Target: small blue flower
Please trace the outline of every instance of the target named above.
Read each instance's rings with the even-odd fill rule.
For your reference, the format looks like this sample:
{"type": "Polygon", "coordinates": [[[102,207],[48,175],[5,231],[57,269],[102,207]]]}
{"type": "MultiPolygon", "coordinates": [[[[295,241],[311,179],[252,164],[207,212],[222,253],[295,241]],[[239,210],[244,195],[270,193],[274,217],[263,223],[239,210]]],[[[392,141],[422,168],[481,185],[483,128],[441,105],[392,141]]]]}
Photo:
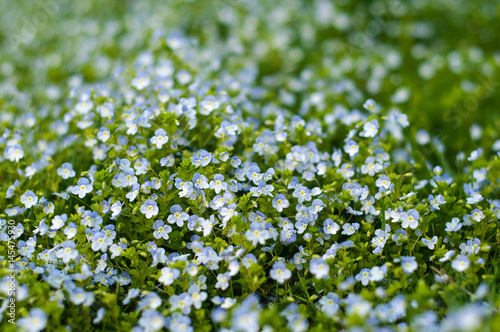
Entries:
{"type": "Polygon", "coordinates": [[[157,215],[159,211],[159,209],[156,202],[155,201],[151,199],[147,199],[140,208],[140,212],[144,214],[146,217],[148,219],[153,218],[152,217],[157,215]]]}
{"type": "Polygon", "coordinates": [[[92,192],[93,188],[92,184],[90,184],[90,181],[86,178],[81,178],[80,180],[79,178],[77,185],[72,187],[72,192],[74,195],[78,195],[80,198],[84,198],[88,193],[92,192]]]}

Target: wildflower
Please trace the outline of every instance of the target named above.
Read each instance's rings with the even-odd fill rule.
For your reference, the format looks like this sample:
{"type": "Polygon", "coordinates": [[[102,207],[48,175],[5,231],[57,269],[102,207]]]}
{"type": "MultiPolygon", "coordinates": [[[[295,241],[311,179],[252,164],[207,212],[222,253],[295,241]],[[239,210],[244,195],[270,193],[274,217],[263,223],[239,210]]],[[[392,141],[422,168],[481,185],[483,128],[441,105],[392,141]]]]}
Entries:
{"type": "Polygon", "coordinates": [[[170,210],[171,213],[167,219],[168,223],[172,224],[176,223],[179,227],[183,226],[185,221],[189,219],[189,215],[185,212],[183,211],[181,206],[177,204],[171,207],[170,210]]]}
{"type": "Polygon", "coordinates": [[[386,190],[390,189],[391,183],[389,179],[386,175],[383,175],[379,177],[375,183],[377,187],[382,188],[383,188],[386,190]]]}
{"type": "Polygon", "coordinates": [[[370,282],[370,269],[365,269],[367,268],[363,269],[356,275],[355,279],[359,281],[365,286],[370,282]]]}
{"type": "Polygon", "coordinates": [[[246,231],[245,237],[246,235],[247,240],[251,241],[253,246],[256,246],[259,242],[259,244],[264,245],[266,240],[270,238],[270,236],[269,231],[263,228],[263,226],[259,223],[255,223],[255,222],[250,225],[250,229],[246,231]]]}
{"type": "Polygon", "coordinates": [[[12,162],[17,162],[24,157],[24,151],[21,145],[17,144],[13,144],[15,145],[9,146],[5,149],[4,156],[7,159],[12,162]]]}
{"type": "Polygon", "coordinates": [[[138,322],[140,326],[145,330],[143,331],[151,332],[160,331],[165,325],[165,319],[160,313],[155,310],[151,309],[147,309],[142,312],[142,315],[138,322]]]}
{"type": "Polygon", "coordinates": [[[437,244],[438,239],[437,236],[434,236],[431,240],[425,239],[427,238],[422,238],[422,240],[423,244],[427,246],[428,248],[432,250],[434,249],[436,244],[437,244]]]}
{"type": "Polygon", "coordinates": [[[370,122],[365,123],[363,127],[363,131],[360,134],[360,136],[365,137],[374,137],[376,136],[378,131],[379,125],[378,121],[376,119],[372,119],[370,122]]]}
{"type": "Polygon", "coordinates": [[[112,243],[112,239],[108,238],[103,232],[96,232],[92,237],[92,245],[91,247],[93,251],[99,251],[106,252],[108,248],[112,243]]]}
{"type": "Polygon", "coordinates": [[[327,315],[330,316],[336,315],[339,310],[340,306],[339,305],[339,296],[335,293],[331,292],[324,296],[319,300],[317,304],[320,308],[321,311],[327,315]]]}
{"type": "Polygon", "coordinates": [[[409,275],[410,274],[414,272],[418,267],[418,263],[416,262],[416,258],[412,256],[404,256],[402,257],[401,258],[401,265],[403,269],[404,272],[409,275]]]}
{"type": "Polygon", "coordinates": [[[480,222],[483,218],[484,220],[484,215],[482,211],[478,209],[476,209],[471,212],[471,217],[473,221],[480,222]]]}
{"type": "Polygon", "coordinates": [[[474,194],[474,196],[473,197],[469,197],[466,199],[466,203],[469,204],[475,204],[480,202],[484,199],[483,198],[481,194],[474,194]]]}
{"type": "Polygon", "coordinates": [[[188,292],[191,296],[193,304],[193,306],[197,309],[201,309],[203,302],[207,299],[208,295],[205,291],[201,291],[201,287],[197,284],[192,283],[194,284],[191,284],[188,290],[188,292]]]}
{"type": "Polygon", "coordinates": [[[222,191],[220,190],[226,190],[227,188],[227,183],[223,182],[224,180],[224,176],[220,174],[216,174],[218,175],[215,175],[212,181],[210,181],[210,189],[214,189],[217,195],[218,194],[222,191]]]}
{"type": "Polygon", "coordinates": [[[470,262],[467,256],[465,255],[458,255],[456,259],[452,261],[451,265],[453,269],[457,271],[458,272],[463,272],[469,268],[470,264],[470,262]]]}
{"type": "Polygon", "coordinates": [[[78,250],[74,249],[76,248],[76,244],[72,241],[71,240],[67,240],[61,245],[61,249],[58,250],[55,254],[57,258],[62,259],[65,264],[68,264],[71,260],[75,260],[78,256],[79,254],[78,250]]]}
{"type": "Polygon", "coordinates": [[[99,324],[101,322],[105,315],[105,309],[103,308],[101,308],[97,310],[96,316],[93,320],[92,323],[95,324],[99,324]]]}
{"type": "Polygon", "coordinates": [[[155,131],[155,137],[154,135],[151,139],[151,143],[155,145],[159,149],[161,149],[163,145],[167,143],[169,139],[165,130],[161,128],[155,131]]]}
{"type": "Polygon", "coordinates": [[[273,199],[272,204],[272,205],[278,212],[282,212],[284,208],[285,208],[289,207],[289,203],[285,196],[283,194],[279,194],[273,199]]]}
{"type": "Polygon", "coordinates": [[[166,286],[167,286],[171,285],[174,281],[174,280],[178,279],[180,275],[180,271],[174,268],[167,267],[163,267],[161,271],[161,275],[158,279],[159,282],[166,286]]]}
{"type": "Polygon", "coordinates": [[[402,213],[401,216],[402,224],[400,225],[404,228],[408,228],[409,227],[415,230],[418,226],[418,222],[420,217],[420,214],[415,209],[411,209],[406,213],[402,213]]]}
{"type": "Polygon", "coordinates": [[[229,285],[230,276],[227,272],[223,274],[219,274],[217,277],[217,282],[215,286],[215,288],[219,288],[222,290],[228,289],[229,285]]]}
{"type": "Polygon", "coordinates": [[[461,229],[462,227],[462,223],[461,223],[459,218],[455,217],[453,218],[452,218],[451,222],[446,223],[446,226],[445,231],[450,232],[455,232],[461,229]]]}
{"type": "Polygon", "coordinates": [[[333,235],[337,233],[337,232],[340,228],[340,226],[331,219],[327,219],[324,221],[323,230],[325,233],[326,234],[331,234],[333,235]]]}
{"type": "Polygon", "coordinates": [[[202,108],[200,112],[200,113],[204,115],[208,115],[214,110],[218,108],[219,108],[219,103],[214,96],[207,96],[200,104],[202,108]]]}
{"type": "Polygon", "coordinates": [[[359,151],[359,147],[357,143],[355,141],[351,140],[347,141],[344,147],[344,151],[349,154],[350,158],[351,157],[355,156],[358,152],[359,151]]]}
{"type": "Polygon", "coordinates": [[[84,198],[88,193],[92,192],[93,188],[92,184],[90,184],[90,181],[86,178],[81,178],[80,180],[79,178],[77,185],[73,187],[72,192],[74,195],[78,195],[80,198],[84,198]]]}
{"type": "Polygon", "coordinates": [[[329,266],[326,263],[323,259],[319,258],[311,259],[309,271],[310,269],[310,271],[317,279],[328,278],[330,270],[329,266]]]}
{"type": "Polygon", "coordinates": [[[469,240],[465,243],[460,244],[459,248],[461,249],[461,253],[470,255],[473,254],[477,254],[479,251],[481,242],[478,238],[474,238],[469,240]]]}
{"type": "Polygon", "coordinates": [[[385,276],[387,272],[387,266],[385,263],[382,267],[376,266],[372,267],[370,270],[369,277],[370,281],[375,282],[382,281],[385,276]]]}
{"type": "Polygon", "coordinates": [[[126,198],[131,202],[135,200],[135,199],[139,193],[139,190],[140,188],[138,183],[134,183],[132,187],[132,190],[126,194],[126,198]]]}
{"type": "Polygon", "coordinates": [[[342,226],[343,230],[341,234],[347,235],[351,235],[355,233],[359,228],[360,227],[359,223],[355,223],[349,224],[351,223],[346,223],[342,226]]]}
{"type": "Polygon", "coordinates": [[[100,141],[105,142],[110,138],[110,131],[105,127],[101,127],[98,132],[97,135],[97,137],[100,141]]]}
{"type": "Polygon", "coordinates": [[[191,325],[191,320],[189,316],[181,315],[180,313],[176,312],[172,314],[171,320],[169,320],[168,324],[167,322],[169,330],[175,332],[190,332],[194,331],[193,327],[191,325]]]}
{"type": "Polygon", "coordinates": [[[179,295],[173,295],[169,298],[169,302],[171,306],[171,310],[175,310],[180,309],[183,313],[187,315],[191,312],[192,300],[191,296],[187,293],[183,293],[179,295]]]}
{"type": "Polygon", "coordinates": [[[132,86],[136,88],[138,90],[142,90],[148,86],[149,86],[150,82],[150,80],[146,75],[145,73],[139,73],[132,81],[132,86]]]}
{"type": "Polygon", "coordinates": [[[119,201],[118,201],[114,203],[113,204],[110,209],[111,209],[112,213],[111,219],[115,219],[119,216],[121,215],[122,211],[123,203],[119,201]]]}
{"type": "Polygon", "coordinates": [[[208,179],[207,179],[205,175],[197,173],[195,173],[193,177],[193,180],[194,186],[200,189],[208,189],[209,187],[208,179]]]}
{"type": "Polygon", "coordinates": [[[286,280],[290,279],[291,277],[291,271],[286,267],[285,263],[279,261],[274,263],[272,268],[270,271],[270,277],[274,280],[281,284],[286,280]]]}
{"type": "Polygon", "coordinates": [[[156,202],[155,201],[151,199],[147,199],[140,208],[140,212],[144,214],[147,219],[149,219],[158,214],[159,209],[156,202]]]}
{"type": "Polygon", "coordinates": [[[60,176],[64,179],[75,177],[76,174],[73,168],[72,164],[66,162],[62,164],[61,167],[57,169],[57,174],[60,176]]]}
{"type": "Polygon", "coordinates": [[[446,203],[446,202],[443,195],[437,195],[435,198],[433,195],[429,195],[428,200],[431,205],[433,209],[440,210],[439,206],[446,203]]]}
{"type": "Polygon", "coordinates": [[[153,234],[156,239],[158,239],[162,238],[166,240],[170,239],[168,233],[172,232],[172,227],[168,226],[170,225],[165,225],[163,221],[161,220],[156,220],[154,224],[153,225],[153,229],[155,229],[154,233],[153,234]]]}
{"type": "Polygon", "coordinates": [[[236,208],[237,208],[235,203],[231,203],[226,207],[221,208],[219,212],[222,217],[222,227],[225,228],[225,226],[230,219],[234,216],[238,216],[238,212],[236,212],[236,208]]]}
{"type": "Polygon", "coordinates": [[[375,101],[373,99],[369,99],[363,104],[363,108],[365,108],[365,109],[370,111],[374,110],[374,109],[376,105],[375,101]]]}
{"type": "Polygon", "coordinates": [[[38,332],[43,330],[46,328],[47,320],[47,315],[42,309],[38,308],[34,308],[29,311],[29,316],[25,317],[19,319],[17,323],[25,330],[31,332],[38,332]]]}
{"type": "Polygon", "coordinates": [[[455,250],[451,250],[447,251],[443,257],[439,259],[439,262],[443,263],[444,262],[448,261],[450,258],[454,256],[455,252],[455,250]]]}
{"type": "Polygon", "coordinates": [[[33,191],[26,191],[21,197],[21,203],[22,203],[26,206],[24,207],[28,209],[30,208],[38,203],[38,198],[33,191]]]}

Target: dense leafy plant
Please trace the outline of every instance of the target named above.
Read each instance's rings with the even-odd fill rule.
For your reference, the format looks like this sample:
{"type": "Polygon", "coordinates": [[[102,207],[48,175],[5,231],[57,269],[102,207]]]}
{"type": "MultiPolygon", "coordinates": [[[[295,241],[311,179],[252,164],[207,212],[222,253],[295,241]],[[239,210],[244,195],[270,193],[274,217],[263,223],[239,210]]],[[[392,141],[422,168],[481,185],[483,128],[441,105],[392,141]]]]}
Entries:
{"type": "MultiPolygon", "coordinates": [[[[360,2],[244,2],[203,4],[171,2],[166,5],[137,4],[115,16],[91,2],[69,6],[44,4],[53,14],[46,25],[61,34],[53,49],[41,47],[42,61],[37,63],[29,50],[40,42],[6,36],[3,45],[14,45],[16,52],[2,55],[0,69],[5,80],[0,97],[2,132],[0,140],[0,229],[2,329],[36,331],[96,330],[111,331],[307,331],[363,330],[386,331],[493,331],[499,322],[498,277],[500,140],[496,128],[499,119],[493,111],[482,121],[476,110],[495,105],[495,79],[500,60],[491,45],[495,36],[481,38],[481,48],[467,34],[459,51],[448,33],[465,13],[455,8],[441,35],[434,35],[444,3],[360,2]],[[413,8],[428,15],[428,22],[415,21],[413,8]],[[460,108],[439,118],[436,111],[456,106],[460,108]],[[445,97],[437,87],[445,82],[450,88],[445,97]],[[94,16],[94,21],[74,23],[81,16],[94,16]],[[363,28],[378,21],[378,33],[363,28]],[[79,46],[63,50],[72,37],[79,46]],[[441,99],[426,100],[429,93],[441,99]],[[464,122],[481,121],[469,127],[464,122]],[[436,47],[444,39],[450,43],[436,47]]],[[[491,21],[490,8],[467,3],[480,25],[491,21]]]]}

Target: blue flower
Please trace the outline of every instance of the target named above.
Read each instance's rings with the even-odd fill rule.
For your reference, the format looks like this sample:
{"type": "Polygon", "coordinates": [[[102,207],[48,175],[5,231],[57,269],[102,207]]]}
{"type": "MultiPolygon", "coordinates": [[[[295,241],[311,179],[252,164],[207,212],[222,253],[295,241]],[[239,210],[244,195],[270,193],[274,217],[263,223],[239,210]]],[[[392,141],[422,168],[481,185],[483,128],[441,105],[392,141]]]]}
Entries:
{"type": "Polygon", "coordinates": [[[151,199],[147,199],[140,208],[140,212],[144,214],[146,217],[148,219],[153,218],[152,217],[157,215],[159,211],[159,209],[156,202],[155,201],[151,199]]]}
{"type": "Polygon", "coordinates": [[[154,135],[151,139],[151,143],[155,145],[159,149],[161,149],[163,145],[167,143],[169,139],[165,130],[161,128],[155,131],[155,137],[154,135]]]}
{"type": "Polygon", "coordinates": [[[152,309],[147,309],[142,312],[142,315],[138,322],[140,326],[145,330],[143,331],[158,331],[164,328],[165,324],[165,319],[160,312],[157,311],[152,309]]]}
{"type": "Polygon", "coordinates": [[[165,225],[163,221],[161,220],[156,220],[154,224],[153,225],[153,229],[155,229],[154,233],[153,234],[156,239],[158,239],[162,238],[166,240],[170,239],[168,234],[172,231],[172,227],[168,226],[170,225],[165,225]]]}
{"type": "Polygon", "coordinates": [[[317,279],[328,278],[329,278],[329,275],[330,269],[328,265],[323,259],[319,258],[315,258],[311,260],[309,270],[317,279]]]}
{"type": "Polygon", "coordinates": [[[27,191],[20,197],[21,203],[23,203],[27,209],[30,208],[38,203],[38,198],[34,192],[32,191],[27,191]]]}
{"type": "Polygon", "coordinates": [[[24,152],[23,147],[19,144],[15,144],[10,146],[9,146],[5,149],[4,156],[7,159],[12,162],[17,162],[24,157],[24,152]]]}
{"type": "Polygon", "coordinates": [[[60,176],[64,179],[75,177],[76,174],[71,163],[66,162],[64,163],[63,163],[61,167],[57,169],[57,174],[60,176]]]}
{"type": "Polygon", "coordinates": [[[106,142],[110,137],[110,131],[105,127],[101,127],[98,132],[97,134],[97,138],[103,142],[106,142]]]}
{"type": "Polygon", "coordinates": [[[292,275],[290,270],[287,268],[285,263],[278,261],[273,264],[272,270],[271,268],[270,273],[270,277],[274,280],[275,280],[279,283],[283,283],[287,280],[291,278],[292,275]]]}
{"type": "Polygon", "coordinates": [[[344,147],[344,151],[349,154],[350,158],[351,157],[355,156],[358,152],[359,151],[359,147],[357,143],[355,141],[351,140],[347,141],[344,147]]]}
{"type": "Polygon", "coordinates": [[[283,194],[279,194],[273,199],[272,204],[272,205],[278,212],[282,212],[284,208],[285,208],[289,207],[289,203],[285,196],[283,194]]]}
{"type": "Polygon", "coordinates": [[[78,195],[80,198],[84,198],[88,193],[92,192],[93,188],[92,184],[90,184],[90,181],[86,178],[81,178],[80,180],[79,178],[77,185],[72,187],[72,192],[74,195],[78,195]]]}
{"type": "Polygon", "coordinates": [[[171,214],[169,216],[167,220],[170,224],[176,224],[180,227],[182,227],[183,226],[185,221],[189,219],[189,215],[185,212],[183,211],[181,206],[177,204],[173,205],[170,209],[171,214]]]}
{"type": "Polygon", "coordinates": [[[34,332],[40,332],[46,328],[47,320],[47,315],[42,308],[34,308],[29,311],[29,316],[20,318],[17,323],[20,327],[27,331],[34,332]]]}

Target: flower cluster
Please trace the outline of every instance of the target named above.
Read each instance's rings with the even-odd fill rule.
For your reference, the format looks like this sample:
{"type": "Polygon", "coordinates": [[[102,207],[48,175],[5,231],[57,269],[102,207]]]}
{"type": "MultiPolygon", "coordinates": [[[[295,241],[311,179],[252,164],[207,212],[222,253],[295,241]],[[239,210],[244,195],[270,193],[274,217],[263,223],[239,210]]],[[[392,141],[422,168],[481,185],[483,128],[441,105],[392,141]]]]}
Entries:
{"type": "MultiPolygon", "coordinates": [[[[304,12],[299,1],[287,0],[280,4],[259,3],[220,7],[206,31],[229,30],[219,36],[179,29],[157,29],[166,17],[137,5],[119,23],[137,25],[137,31],[123,30],[127,38],[111,41],[120,35],[118,22],[108,21],[102,34],[92,37],[107,47],[84,44],[82,49],[97,48],[87,57],[84,51],[77,57],[87,65],[68,60],[68,67],[82,74],[43,88],[27,85],[32,95],[22,94],[10,80],[0,94],[2,132],[0,139],[0,253],[3,262],[0,271],[1,327],[10,328],[5,312],[11,300],[9,275],[15,270],[17,325],[25,331],[80,330],[84,327],[115,331],[332,331],[337,330],[424,331],[475,331],[498,325],[498,279],[500,142],[494,133],[482,140],[482,127],[474,125],[464,150],[449,157],[441,140],[412,124],[420,115],[404,111],[414,90],[400,85],[403,60],[410,61],[396,42],[382,43],[362,52],[343,48],[339,40],[319,36],[333,29],[344,34],[363,18],[323,0],[314,1],[304,12]],[[122,49],[129,56],[120,61],[103,56],[122,49]],[[284,60],[284,48],[288,55],[278,69],[271,67],[273,54],[284,60]],[[315,38],[326,38],[317,53],[312,51],[315,38]],[[255,15],[242,14],[241,6],[250,6],[255,15]],[[26,106],[30,100],[41,103],[36,110],[26,106]],[[151,13],[147,28],[141,14],[151,13]]],[[[489,78],[500,66],[498,55],[472,47],[462,54],[446,49],[433,51],[426,43],[414,45],[411,53],[421,79],[430,80],[441,70],[459,74],[467,72],[467,60],[489,78]]],[[[404,18],[412,18],[410,5],[399,3],[386,9],[393,15],[383,35],[405,37],[404,18]]],[[[434,32],[431,23],[415,22],[413,38],[430,39],[434,32]]],[[[171,3],[179,28],[190,12],[171,3]]],[[[14,74],[11,61],[1,63],[1,72],[14,74]]],[[[40,66],[49,73],[59,58],[40,66]]],[[[467,81],[463,88],[466,92],[481,84],[467,81]]],[[[64,26],[74,21],[51,22],[64,26]]]]}

